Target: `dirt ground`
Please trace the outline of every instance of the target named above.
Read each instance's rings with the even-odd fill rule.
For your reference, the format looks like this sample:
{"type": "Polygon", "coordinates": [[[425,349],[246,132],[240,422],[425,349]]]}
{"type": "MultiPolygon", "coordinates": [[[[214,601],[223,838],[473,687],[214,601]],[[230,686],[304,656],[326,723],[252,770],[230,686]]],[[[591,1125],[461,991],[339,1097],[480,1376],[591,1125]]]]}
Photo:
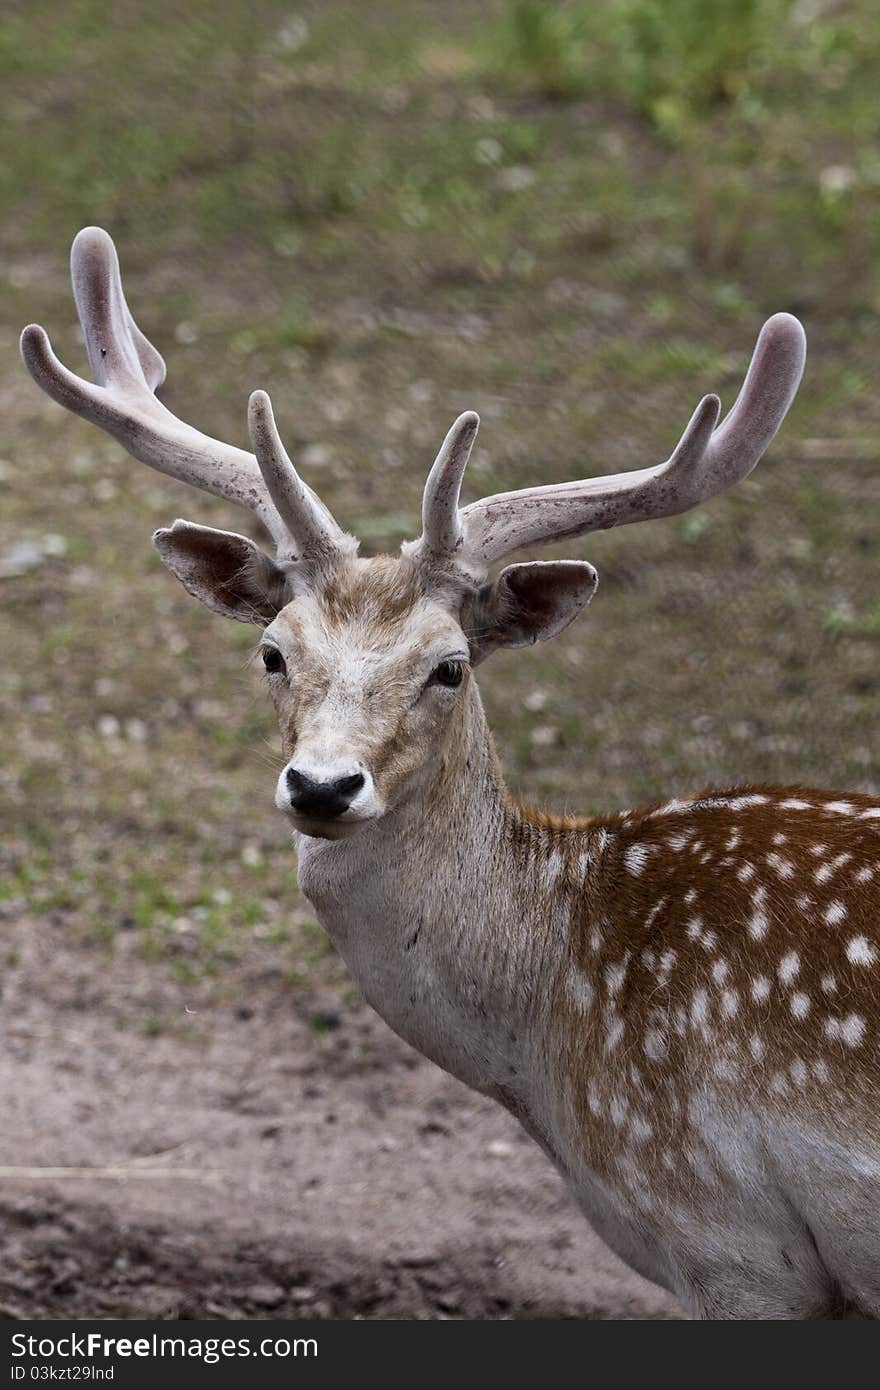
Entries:
{"type": "Polygon", "coordinates": [[[47,921],[4,921],[4,940],[15,944],[19,963],[4,976],[0,1074],[6,1121],[0,1143],[3,1258],[0,1268],[0,1316],[7,1318],[651,1318],[680,1316],[672,1300],[625,1270],[589,1231],[547,1160],[500,1109],[473,1094],[407,1049],[362,1003],[339,1008],[336,997],[310,997],[305,1018],[275,981],[243,978],[240,1002],[218,1002],[210,990],[162,988],[162,1006],[179,1027],[149,1041],[129,1026],[132,1014],[155,1007],[155,974],[131,953],[117,952],[111,966],[67,945],[63,930],[47,921]]]}

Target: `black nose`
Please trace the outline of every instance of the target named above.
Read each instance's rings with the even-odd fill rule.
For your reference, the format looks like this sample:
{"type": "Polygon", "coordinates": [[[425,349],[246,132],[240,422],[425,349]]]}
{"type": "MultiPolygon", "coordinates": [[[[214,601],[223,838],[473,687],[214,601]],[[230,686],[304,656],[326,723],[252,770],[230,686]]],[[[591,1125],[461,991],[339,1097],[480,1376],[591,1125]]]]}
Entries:
{"type": "Polygon", "coordinates": [[[286,778],[292,808],[304,815],[325,819],[337,817],[348,808],[351,802],[364,785],[365,780],[362,774],[356,773],[328,782],[320,782],[293,768],[288,768],[286,778]]]}

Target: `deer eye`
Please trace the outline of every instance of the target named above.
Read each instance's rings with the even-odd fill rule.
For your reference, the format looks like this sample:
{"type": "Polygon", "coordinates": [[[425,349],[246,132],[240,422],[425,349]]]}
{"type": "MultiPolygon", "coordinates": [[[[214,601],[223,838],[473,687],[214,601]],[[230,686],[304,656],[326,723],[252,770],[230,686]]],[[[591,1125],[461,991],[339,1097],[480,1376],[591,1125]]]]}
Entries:
{"type": "Polygon", "coordinates": [[[459,687],[463,679],[464,669],[462,663],[458,661],[442,661],[432,672],[429,683],[451,688],[459,687]]]}
{"type": "Polygon", "coordinates": [[[265,670],[271,674],[278,673],[282,673],[286,671],[286,665],[283,657],[280,651],[276,648],[267,646],[262,648],[261,654],[265,670]]]}

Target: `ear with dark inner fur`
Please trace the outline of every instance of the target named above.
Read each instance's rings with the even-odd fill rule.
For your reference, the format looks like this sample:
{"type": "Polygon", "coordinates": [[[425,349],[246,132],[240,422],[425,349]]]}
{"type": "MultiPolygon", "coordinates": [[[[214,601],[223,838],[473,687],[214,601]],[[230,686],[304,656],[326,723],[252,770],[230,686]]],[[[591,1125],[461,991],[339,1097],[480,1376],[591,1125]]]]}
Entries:
{"type": "Polygon", "coordinates": [[[266,626],[288,600],[285,575],[263,551],[245,537],[177,519],[172,527],[156,530],[153,541],[165,565],[190,593],[214,611],[240,621],[266,626]]]}
{"type": "Polygon", "coordinates": [[[494,581],[484,586],[469,602],[462,614],[461,622],[469,642],[472,663],[477,664],[497,648],[515,648],[534,644],[557,635],[580,613],[593,596],[598,580],[595,569],[588,563],[577,561],[552,561],[515,564],[504,569],[494,581]]]}

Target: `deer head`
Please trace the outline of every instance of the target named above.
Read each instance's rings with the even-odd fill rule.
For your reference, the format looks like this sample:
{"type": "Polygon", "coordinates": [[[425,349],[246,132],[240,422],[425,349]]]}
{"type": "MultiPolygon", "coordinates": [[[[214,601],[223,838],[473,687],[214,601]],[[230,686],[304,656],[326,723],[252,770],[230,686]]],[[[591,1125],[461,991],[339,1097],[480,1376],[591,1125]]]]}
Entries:
{"type": "Polygon", "coordinates": [[[403,545],[400,557],[358,558],[357,545],[299,475],[280,441],[268,396],[259,390],[250,397],[248,420],[253,455],[207,436],[174,417],[154,395],[165,376],[164,361],[136,326],[124,298],[115,248],[106,231],[87,227],[74,240],[71,256],[73,289],[95,383],[74,375],[55,357],[44,329],[31,324],[22,334],[22,356],[35,380],[54,400],[108,432],[134,457],[171,476],[248,508],[263,521],[274,543],[274,557],[243,536],[179,520],[152,538],[165,564],[189,592],[215,611],[262,628],[261,654],[280,722],[287,763],[279,778],[275,801],[304,833],[340,839],[399,804],[437,768],[476,695],[469,672],[496,648],[527,646],[560,633],[588,603],[598,582],[593,566],[577,560],[512,564],[490,579],[491,566],[517,550],[642,520],[684,512],[747,477],[771,441],[795,396],[805,361],[805,337],[798,320],[781,312],[764,323],[738,400],[719,426],[719,397],[704,397],[667,462],[622,474],[531,488],[460,505],[462,481],[479,422],[473,411],[460,416],[445,439],[424,486],[422,536],[403,545]]]}

